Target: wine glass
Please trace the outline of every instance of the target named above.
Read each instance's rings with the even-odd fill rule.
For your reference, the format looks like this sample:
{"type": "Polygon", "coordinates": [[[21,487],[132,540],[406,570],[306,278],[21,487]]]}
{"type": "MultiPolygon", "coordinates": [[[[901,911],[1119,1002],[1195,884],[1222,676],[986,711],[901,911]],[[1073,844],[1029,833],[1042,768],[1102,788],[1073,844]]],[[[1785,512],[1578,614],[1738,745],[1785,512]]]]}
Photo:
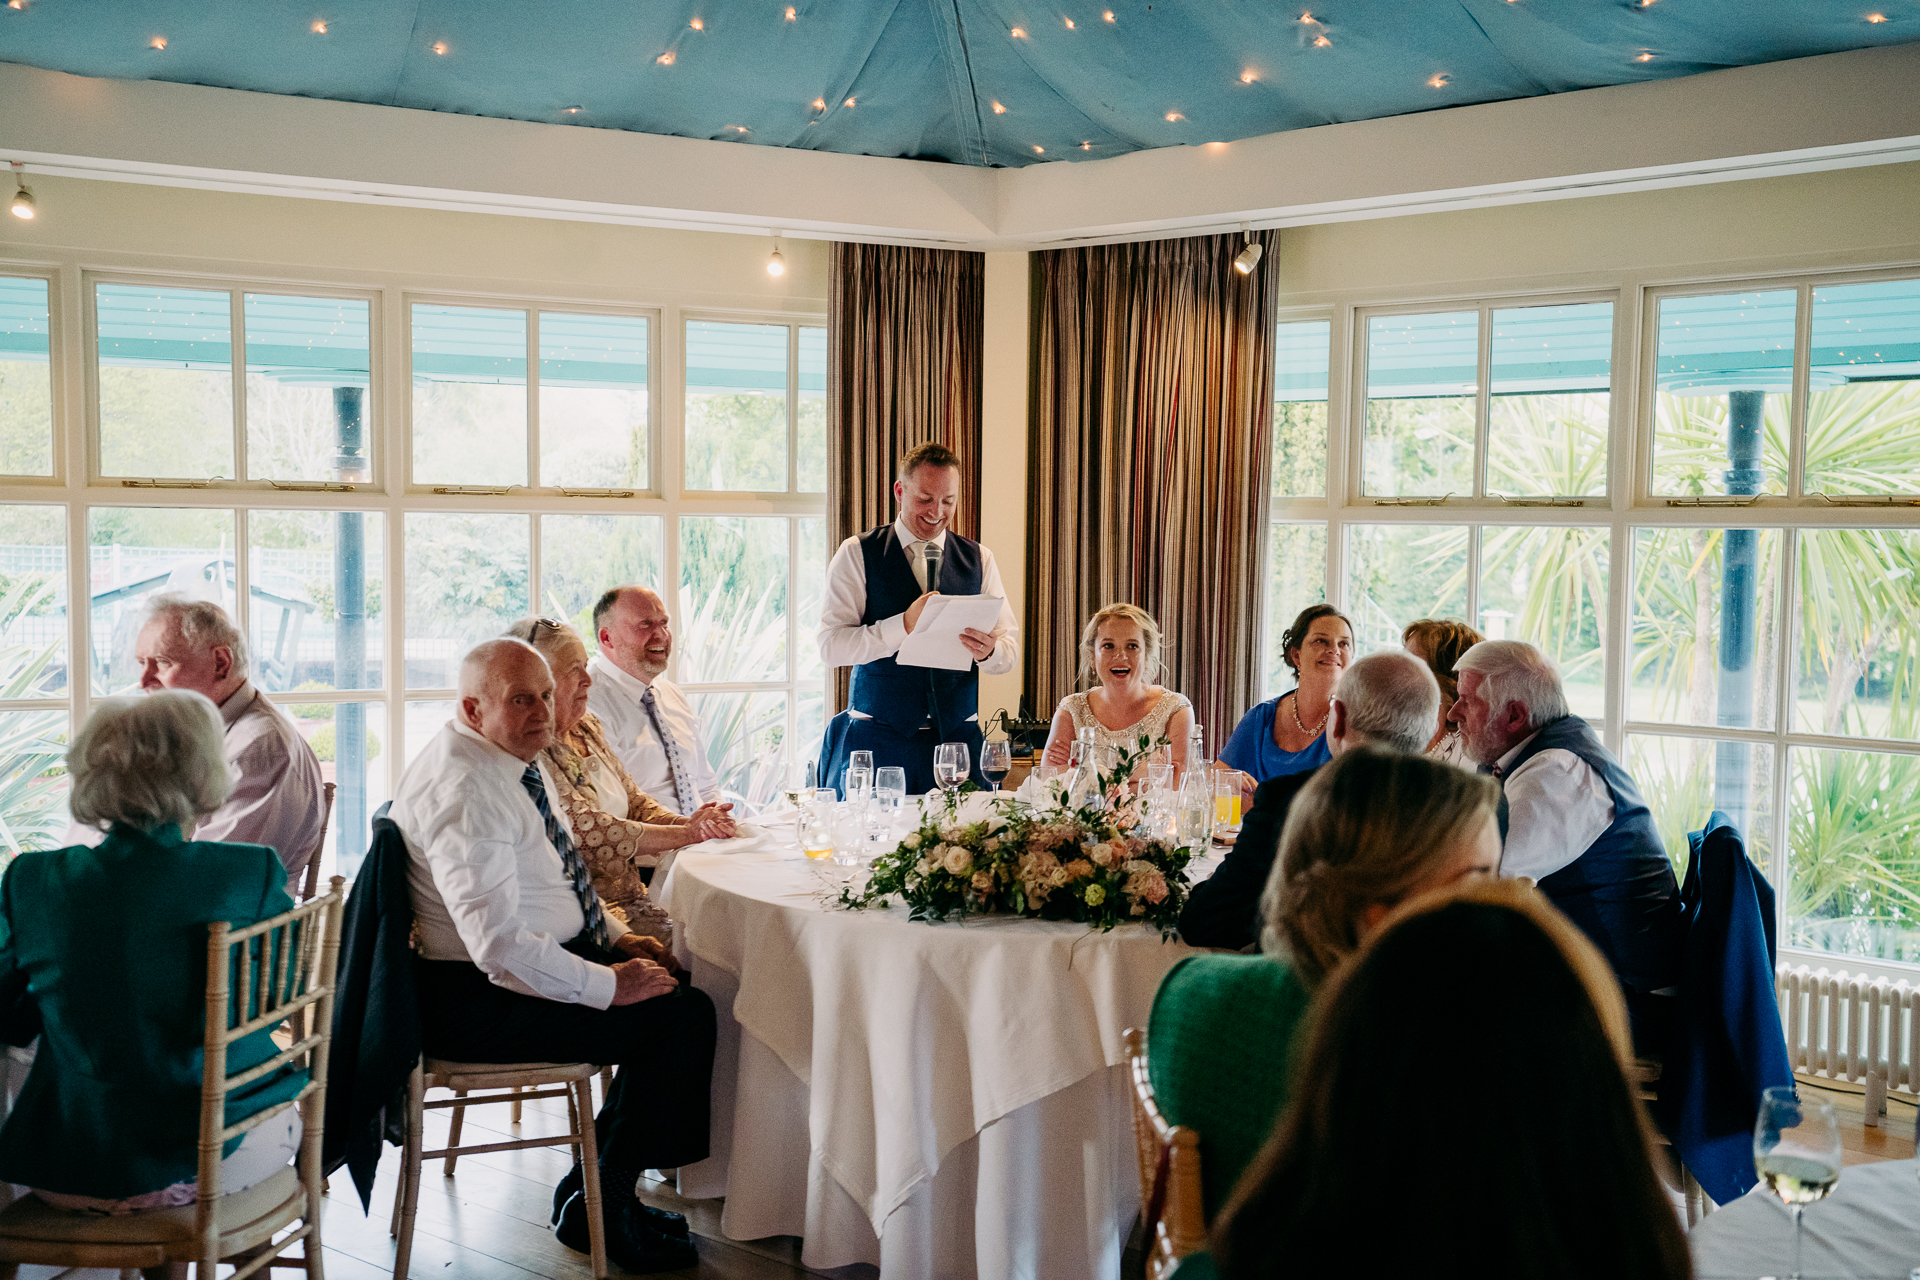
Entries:
{"type": "Polygon", "coordinates": [[[1761,1179],[1788,1206],[1794,1222],[1794,1261],[1791,1280],[1801,1280],[1802,1216],[1805,1206],[1830,1194],[1843,1165],[1841,1140],[1832,1104],[1817,1098],[1800,1099],[1794,1086],[1767,1087],[1755,1125],[1753,1149],[1756,1169],[1761,1179]]]}
{"type": "Polygon", "coordinates": [[[1012,758],[1010,741],[994,740],[983,743],[981,755],[981,768],[989,780],[995,793],[999,792],[1002,781],[1010,771],[1012,758]]]}
{"type": "Polygon", "coordinates": [[[935,781],[940,788],[951,796],[953,792],[969,775],[969,753],[967,743],[943,743],[936,746],[933,763],[935,781]]]}
{"type": "Polygon", "coordinates": [[[906,790],[905,767],[891,766],[879,769],[876,774],[876,807],[888,833],[892,833],[896,827],[898,817],[903,807],[906,790]]]}
{"type": "Polygon", "coordinates": [[[816,785],[816,762],[812,759],[793,758],[788,761],[786,783],[782,793],[788,804],[797,810],[810,796],[816,785]]]}
{"type": "Polygon", "coordinates": [[[818,789],[809,793],[799,815],[797,829],[802,851],[809,860],[825,859],[833,852],[831,825],[836,796],[832,789],[818,789]]]}
{"type": "Polygon", "coordinates": [[[870,796],[874,777],[874,761],[871,751],[855,751],[848,754],[848,765],[844,779],[846,799],[870,796]]]}

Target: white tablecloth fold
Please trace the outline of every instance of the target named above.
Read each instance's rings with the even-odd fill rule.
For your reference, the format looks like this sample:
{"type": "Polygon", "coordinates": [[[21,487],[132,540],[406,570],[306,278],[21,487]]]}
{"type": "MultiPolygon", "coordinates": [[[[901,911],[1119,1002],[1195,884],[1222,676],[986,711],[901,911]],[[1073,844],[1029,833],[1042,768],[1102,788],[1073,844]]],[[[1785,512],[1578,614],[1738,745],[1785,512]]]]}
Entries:
{"type": "MultiPolygon", "coordinates": [[[[1809,1280],[1827,1277],[1907,1279],[1920,1260],[1920,1163],[1907,1159],[1846,1167],[1829,1198],[1805,1209],[1802,1274],[1809,1280]]],[[[1792,1224],[1788,1209],[1762,1185],[1707,1216],[1689,1235],[1697,1280],[1789,1275],[1793,1263],[1792,1224]]]]}

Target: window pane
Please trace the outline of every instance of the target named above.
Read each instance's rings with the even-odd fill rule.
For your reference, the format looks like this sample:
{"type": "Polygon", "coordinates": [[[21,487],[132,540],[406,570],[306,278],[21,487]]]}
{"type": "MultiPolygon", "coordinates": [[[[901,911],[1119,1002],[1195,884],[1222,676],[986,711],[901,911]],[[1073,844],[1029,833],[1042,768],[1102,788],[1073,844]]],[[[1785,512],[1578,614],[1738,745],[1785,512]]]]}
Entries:
{"type": "Polygon", "coordinates": [[[507,486],[527,483],[526,314],[520,311],[416,304],[412,305],[413,483],[423,485],[507,486]]]}
{"type": "Polygon", "coordinates": [[[660,517],[597,515],[544,515],[541,519],[541,614],[571,621],[591,652],[597,652],[597,641],[592,624],[592,609],[599,596],[614,585],[634,584],[661,589],[662,522],[660,517]]]}
{"type": "Polygon", "coordinates": [[[1910,530],[1805,530],[1799,535],[1801,633],[1795,692],[1795,728],[1812,733],[1906,739],[1920,738],[1914,694],[1915,681],[1920,678],[1920,639],[1911,622],[1920,612],[1920,534],[1910,530]]]}
{"type": "Polygon", "coordinates": [[[820,658],[817,640],[817,628],[824,605],[826,570],[829,558],[825,517],[806,517],[798,520],[799,568],[796,577],[796,620],[798,631],[798,651],[796,655],[796,681],[819,683],[825,679],[826,671],[820,658]]]}
{"type": "Polygon", "coordinates": [[[1327,540],[1327,525],[1273,522],[1269,531],[1270,572],[1266,602],[1267,660],[1265,666],[1265,696],[1273,696],[1293,686],[1292,674],[1284,663],[1281,642],[1285,632],[1300,610],[1325,599],[1327,540]]]}
{"type": "Polygon", "coordinates": [[[1632,627],[1630,665],[1630,718],[1639,720],[1770,729],[1774,727],[1780,536],[1778,530],[1667,529],[1633,530],[1632,627]],[[1723,571],[1730,558],[1734,571],[1723,571]]]}
{"type": "Polygon", "coordinates": [[[48,296],[46,280],[0,276],[0,474],[46,476],[52,474],[52,426],[48,296]]]}
{"type": "Polygon", "coordinates": [[[101,473],[106,476],[210,478],[235,476],[231,362],[231,296],[225,292],[101,284],[96,286],[100,452],[101,473]]]}
{"type": "Polygon", "coordinates": [[[371,814],[388,799],[385,703],[300,703],[282,694],[274,699],[293,719],[299,731],[319,759],[323,780],[337,784],[333,812],[328,824],[321,871],[322,883],[331,875],[354,876],[366,853],[371,814]]]}
{"type": "Polygon", "coordinates": [[[807,761],[818,761],[826,718],[824,692],[803,689],[796,697],[796,733],[794,750],[787,757],[807,761]]]}
{"type": "Polygon", "coordinates": [[[254,679],[271,692],[383,688],[384,634],[384,516],[378,513],[311,511],[259,511],[248,514],[250,653],[254,679]]]}
{"type": "Polygon", "coordinates": [[[455,688],[459,658],[478,641],[501,635],[510,623],[528,614],[529,517],[522,515],[483,515],[463,513],[408,513],[405,518],[406,630],[404,639],[407,688],[455,688]]]}
{"type": "Polygon", "coordinates": [[[1766,875],[1771,876],[1773,825],[1773,746],[1648,735],[1630,735],[1627,739],[1627,768],[1646,800],[1676,874],[1683,877],[1689,862],[1688,832],[1703,829],[1712,809],[1725,811],[1745,837],[1748,856],[1766,875]]]}
{"type": "Polygon", "coordinates": [[[89,511],[91,692],[97,695],[137,690],[139,675],[132,652],[150,596],[164,591],[217,602],[237,621],[234,563],[234,514],[228,510],[161,508],[94,508],[89,511]]]}
{"type": "Polygon", "coordinates": [[[0,506],[0,700],[63,695],[68,686],[66,590],[67,586],[65,508],[54,506],[0,506]]]}
{"type": "Polygon", "coordinates": [[[636,317],[542,313],[539,317],[540,483],[547,486],[594,488],[650,488],[648,390],[648,320],[636,317]]]}
{"type": "Polygon", "coordinates": [[[1838,493],[1920,493],[1920,279],[1816,288],[1812,296],[1812,341],[1805,480],[1805,490],[1838,493]]]}
{"type": "Polygon", "coordinates": [[[803,326],[798,329],[798,376],[799,398],[797,409],[797,491],[805,493],[824,493],[827,486],[827,333],[822,327],[803,326]]]}
{"type": "Polygon", "coordinates": [[[455,703],[449,700],[406,701],[403,709],[405,764],[410,765],[420,752],[452,718],[455,712],[455,703]]]}
{"type": "Polygon", "coordinates": [[[1363,492],[1369,494],[1442,496],[1449,493],[1471,494],[1474,486],[1473,460],[1478,380],[1478,311],[1371,318],[1368,323],[1367,405],[1363,457],[1363,492]]]}
{"type": "Polygon", "coordinates": [[[63,848],[69,819],[64,758],[68,743],[68,717],[65,710],[0,710],[0,872],[17,853],[63,848]]]}
{"type": "Polygon", "coordinates": [[[1789,822],[1789,870],[1784,903],[1785,934],[1781,944],[1891,960],[1920,961],[1920,765],[1920,758],[1885,753],[1796,749],[1790,753],[1792,806],[1789,822]]]}
{"type": "Polygon", "coordinates": [[[709,762],[715,773],[723,799],[734,802],[745,814],[752,815],[774,803],[784,778],[782,743],[786,735],[786,693],[700,692],[689,696],[706,740],[709,762]]]}
{"type": "Polygon", "coordinates": [[[686,410],[686,489],[691,490],[740,490],[784,492],[788,491],[787,326],[688,321],[687,325],[686,410]]]}
{"type": "Polygon", "coordinates": [[[1275,496],[1324,496],[1326,483],[1327,435],[1327,389],[1330,352],[1330,321],[1308,321],[1279,323],[1277,336],[1271,493],[1275,496]]]}
{"type": "Polygon", "coordinates": [[[1606,493],[1613,310],[1611,302],[1493,310],[1492,319],[1488,488],[1506,494],[1597,495],[1606,493]]]}
{"type": "Polygon", "coordinates": [[[244,299],[247,381],[248,474],[250,478],[304,481],[371,478],[366,469],[371,455],[365,429],[370,370],[369,305],[365,300],[308,298],[249,294],[244,299]]]}
{"type": "Polygon", "coordinates": [[[1658,309],[1657,402],[1653,452],[1653,492],[1662,494],[1709,495],[1785,492],[1797,294],[1791,290],[1661,298],[1658,309]],[[1737,469],[1730,456],[1730,441],[1739,453],[1737,469]]]}
{"type": "Polygon", "coordinates": [[[742,681],[784,681],[788,677],[787,646],[788,522],[784,517],[681,517],[680,522],[680,600],[674,623],[679,682],[683,684],[742,681]]]}
{"type": "Polygon", "coordinates": [[[1424,617],[1462,619],[1466,617],[1469,532],[1465,526],[1415,525],[1351,525],[1348,544],[1348,600],[1356,631],[1356,652],[1364,653],[1401,645],[1401,634],[1407,624],[1424,617]]]}
{"type": "Polygon", "coordinates": [[[1544,650],[1561,668],[1571,709],[1579,715],[1601,719],[1605,714],[1604,634],[1608,596],[1609,529],[1586,527],[1558,528],[1489,526],[1483,529],[1479,597],[1480,622],[1477,628],[1489,638],[1526,640],[1544,650]]]}

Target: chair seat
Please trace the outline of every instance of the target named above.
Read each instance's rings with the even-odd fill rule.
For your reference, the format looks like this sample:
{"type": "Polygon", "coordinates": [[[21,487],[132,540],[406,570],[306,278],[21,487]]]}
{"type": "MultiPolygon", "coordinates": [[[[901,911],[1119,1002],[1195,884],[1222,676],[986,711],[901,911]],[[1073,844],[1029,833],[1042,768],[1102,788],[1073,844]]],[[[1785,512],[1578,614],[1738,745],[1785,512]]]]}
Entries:
{"type": "MultiPolygon", "coordinates": [[[[0,1212],[0,1258],[31,1263],[34,1244],[88,1245],[118,1249],[148,1249],[154,1261],[129,1265],[158,1265],[168,1259],[169,1246],[190,1246],[195,1240],[196,1209],[194,1204],[126,1214],[107,1215],[59,1210],[29,1194],[0,1212]]],[[[296,1169],[290,1164],[262,1183],[219,1199],[217,1210],[218,1220],[226,1225],[221,1236],[223,1251],[250,1248],[297,1213],[303,1190],[296,1169]]]]}
{"type": "Polygon", "coordinates": [[[423,1069],[429,1086],[462,1090],[519,1087],[589,1080],[601,1068],[591,1063],[467,1063],[426,1057],[423,1069]]]}

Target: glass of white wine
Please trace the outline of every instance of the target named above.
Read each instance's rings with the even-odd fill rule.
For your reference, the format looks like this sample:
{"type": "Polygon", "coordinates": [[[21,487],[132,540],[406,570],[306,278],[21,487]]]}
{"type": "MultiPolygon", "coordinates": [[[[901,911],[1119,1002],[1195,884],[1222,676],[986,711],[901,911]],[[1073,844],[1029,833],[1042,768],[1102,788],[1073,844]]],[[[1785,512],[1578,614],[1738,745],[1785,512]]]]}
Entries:
{"type": "Polygon", "coordinates": [[[809,802],[816,787],[816,765],[814,760],[795,758],[789,760],[782,796],[795,812],[795,833],[796,843],[803,843],[804,816],[799,812],[804,805],[809,802]]]}
{"type": "Polygon", "coordinates": [[[1794,1259],[1791,1280],[1801,1280],[1802,1216],[1805,1206],[1829,1195],[1843,1167],[1841,1139],[1832,1104],[1817,1098],[1801,1098],[1794,1086],[1776,1086],[1765,1089],[1754,1130],[1754,1160],[1759,1177],[1787,1205],[1794,1222],[1794,1259]]]}

